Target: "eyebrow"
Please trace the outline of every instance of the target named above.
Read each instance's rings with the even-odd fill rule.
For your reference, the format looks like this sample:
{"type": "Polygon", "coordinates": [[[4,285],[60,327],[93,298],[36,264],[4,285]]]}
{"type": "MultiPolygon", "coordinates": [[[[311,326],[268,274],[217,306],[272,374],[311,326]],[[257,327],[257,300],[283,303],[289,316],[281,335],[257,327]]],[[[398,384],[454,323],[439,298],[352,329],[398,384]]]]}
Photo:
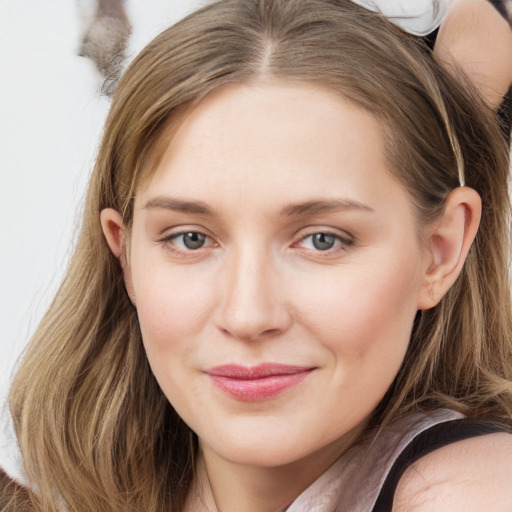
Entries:
{"type": "Polygon", "coordinates": [[[372,208],[358,201],[347,199],[332,199],[328,200],[315,200],[284,206],[279,214],[286,217],[316,215],[341,210],[356,210],[366,212],[375,212],[372,208]]]}
{"type": "MultiPolygon", "coordinates": [[[[340,210],[356,210],[366,212],[375,212],[372,208],[358,201],[347,199],[331,199],[327,200],[312,200],[300,203],[293,203],[282,208],[279,214],[282,217],[295,217],[322,214],[340,210]]],[[[163,196],[158,196],[148,201],[144,206],[144,209],[165,209],[180,212],[210,216],[214,216],[213,210],[206,204],[202,202],[185,200],[163,196]]]]}
{"type": "Polygon", "coordinates": [[[177,199],[164,196],[158,196],[152,199],[151,199],[144,205],[144,209],[166,209],[186,213],[198,214],[210,216],[213,216],[213,211],[204,203],[200,202],[177,199]]]}

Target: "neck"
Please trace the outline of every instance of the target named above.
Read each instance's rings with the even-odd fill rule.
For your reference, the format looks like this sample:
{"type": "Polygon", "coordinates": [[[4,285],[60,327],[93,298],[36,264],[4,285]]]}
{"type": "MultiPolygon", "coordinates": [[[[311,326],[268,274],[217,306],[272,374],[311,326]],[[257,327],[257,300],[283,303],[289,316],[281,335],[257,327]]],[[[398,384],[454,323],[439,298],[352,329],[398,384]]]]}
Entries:
{"type": "Polygon", "coordinates": [[[200,444],[200,452],[198,458],[196,488],[201,488],[206,494],[211,490],[212,495],[203,501],[205,512],[238,512],[242,510],[246,512],[282,512],[306,489],[334,463],[340,455],[352,445],[355,439],[351,438],[342,443],[336,443],[336,446],[330,445],[323,450],[298,461],[283,466],[271,467],[258,467],[236,463],[224,459],[214,452],[207,446],[200,444]]]}

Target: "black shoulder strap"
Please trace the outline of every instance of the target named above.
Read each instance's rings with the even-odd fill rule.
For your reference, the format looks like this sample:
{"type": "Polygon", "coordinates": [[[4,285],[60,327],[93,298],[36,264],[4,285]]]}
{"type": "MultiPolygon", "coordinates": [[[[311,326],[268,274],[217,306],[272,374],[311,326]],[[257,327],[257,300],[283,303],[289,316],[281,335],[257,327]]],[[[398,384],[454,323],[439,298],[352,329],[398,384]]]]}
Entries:
{"type": "Polygon", "coordinates": [[[496,9],[501,15],[505,19],[510,22],[510,21],[504,0],[489,0],[489,1],[496,9]]]}
{"type": "Polygon", "coordinates": [[[384,482],[372,512],[391,512],[393,503],[394,494],[399,481],[406,469],[419,459],[437,449],[461,440],[488,434],[500,432],[512,433],[512,429],[508,425],[468,419],[462,419],[444,422],[429,428],[416,436],[397,458],[384,482]]]}

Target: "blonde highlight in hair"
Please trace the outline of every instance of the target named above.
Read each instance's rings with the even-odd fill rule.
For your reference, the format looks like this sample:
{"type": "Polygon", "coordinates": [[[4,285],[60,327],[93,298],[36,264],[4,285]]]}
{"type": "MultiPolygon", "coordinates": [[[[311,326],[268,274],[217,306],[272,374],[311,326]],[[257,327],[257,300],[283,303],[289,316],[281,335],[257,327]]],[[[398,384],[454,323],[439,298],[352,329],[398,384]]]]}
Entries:
{"type": "Polygon", "coordinates": [[[418,314],[406,359],[392,387],[374,414],[372,424],[377,426],[397,415],[416,408],[452,407],[474,417],[512,418],[512,328],[508,265],[510,250],[510,205],[507,193],[508,165],[505,145],[494,116],[473,93],[456,82],[440,68],[420,41],[401,32],[384,19],[345,0],[221,0],[195,13],[161,34],[143,50],[124,74],[116,91],[89,187],[81,230],[73,257],[63,283],[30,344],[11,388],[10,405],[27,476],[36,494],[14,496],[4,510],[26,510],[85,512],[181,510],[193,477],[196,439],[157,386],[144,352],[135,309],[125,290],[122,269],[103,238],[98,214],[106,207],[121,212],[126,226],[131,226],[134,196],[141,181],[150,176],[180,119],[206,96],[221,87],[270,79],[311,83],[333,90],[376,116],[385,130],[390,167],[409,192],[420,224],[432,223],[442,214],[445,197],[463,180],[480,194],[483,202],[482,225],[459,280],[434,309],[418,314]]]}

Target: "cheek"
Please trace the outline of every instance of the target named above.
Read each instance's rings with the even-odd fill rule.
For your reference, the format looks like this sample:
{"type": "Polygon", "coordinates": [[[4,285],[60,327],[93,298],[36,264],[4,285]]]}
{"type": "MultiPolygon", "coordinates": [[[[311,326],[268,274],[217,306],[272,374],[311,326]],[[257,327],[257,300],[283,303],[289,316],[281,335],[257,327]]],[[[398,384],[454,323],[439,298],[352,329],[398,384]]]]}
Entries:
{"type": "Polygon", "coordinates": [[[333,416],[332,404],[344,403],[337,418],[332,421],[334,436],[338,433],[338,425],[345,425],[347,410],[351,417],[362,421],[378,404],[393,381],[405,357],[416,312],[416,276],[414,270],[408,273],[407,268],[392,265],[386,267],[386,272],[372,271],[371,266],[365,266],[359,274],[353,267],[336,285],[316,282],[309,282],[307,308],[303,310],[304,324],[328,352],[326,381],[322,395],[325,400],[319,407],[325,407],[323,414],[333,416]]]}
{"type": "Polygon", "coordinates": [[[198,354],[201,348],[200,340],[204,338],[205,318],[210,316],[210,301],[205,294],[207,287],[203,281],[187,279],[179,272],[172,272],[166,271],[149,273],[139,281],[139,287],[134,281],[137,300],[137,312],[145,351],[153,373],[163,392],[181,416],[188,419],[195,417],[193,404],[201,404],[203,399],[200,383],[197,378],[198,354]]]}
{"type": "MultiPolygon", "coordinates": [[[[300,300],[308,306],[303,311],[304,324],[328,352],[329,384],[324,387],[333,391],[326,404],[334,402],[343,396],[348,408],[358,417],[363,418],[378,404],[393,381],[405,357],[416,312],[417,273],[415,267],[397,262],[374,266],[367,264],[360,268],[340,269],[338,278],[334,281],[309,281],[307,300],[303,296],[300,300]]],[[[301,292],[297,289],[297,297],[301,292]]]]}
{"type": "Polygon", "coordinates": [[[152,264],[148,257],[143,259],[141,266],[135,257],[132,266],[133,283],[136,299],[138,317],[145,347],[151,364],[158,358],[167,354],[177,355],[181,353],[191,352],[200,333],[204,329],[205,319],[211,316],[211,308],[215,291],[215,284],[213,278],[203,274],[190,266],[172,266],[167,262],[157,261],[152,264]]]}
{"type": "Polygon", "coordinates": [[[310,278],[295,289],[294,294],[298,302],[302,304],[302,314],[308,318],[306,324],[312,331],[321,332],[335,345],[336,349],[350,351],[353,355],[362,354],[373,347],[378,348],[379,344],[394,344],[408,341],[416,310],[417,278],[412,268],[410,272],[398,264],[375,267],[367,265],[356,268],[339,269],[338,275],[328,280],[310,278]]]}

